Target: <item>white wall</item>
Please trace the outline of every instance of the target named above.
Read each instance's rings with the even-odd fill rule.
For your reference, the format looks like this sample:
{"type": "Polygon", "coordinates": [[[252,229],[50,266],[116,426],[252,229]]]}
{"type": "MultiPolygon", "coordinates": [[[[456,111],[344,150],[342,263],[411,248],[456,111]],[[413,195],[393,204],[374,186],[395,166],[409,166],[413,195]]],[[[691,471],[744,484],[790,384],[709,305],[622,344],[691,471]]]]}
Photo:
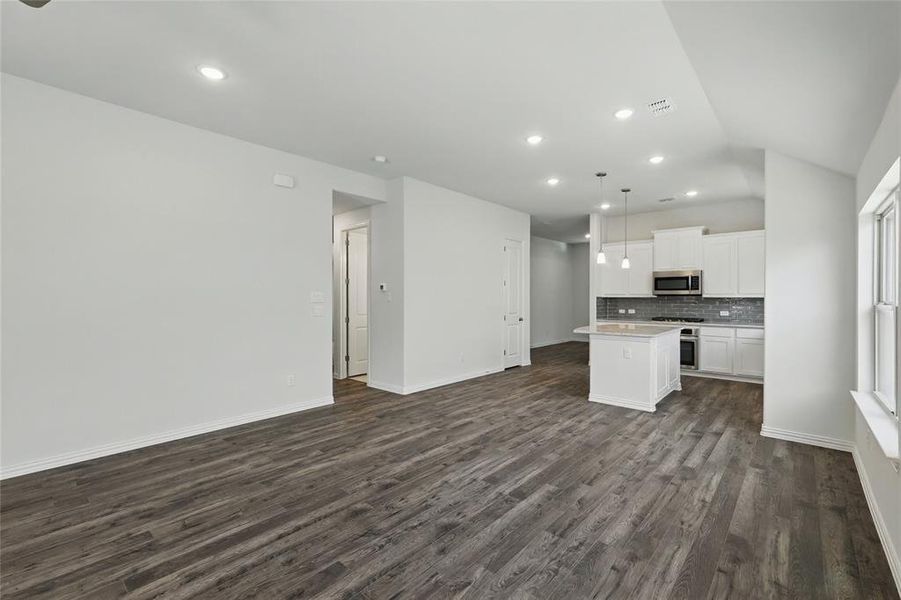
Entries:
{"type": "MultiPolygon", "coordinates": [[[[577,244],[570,244],[570,257],[573,282],[573,316],[570,330],[588,324],[596,319],[595,311],[591,306],[589,273],[594,263],[590,261],[590,246],[587,242],[577,244]]],[[[587,336],[570,333],[571,337],[580,341],[587,341],[587,336]]]]}
{"type": "Polygon", "coordinates": [[[767,150],[765,160],[766,192],[766,339],[763,431],[768,435],[801,437],[813,442],[850,449],[853,432],[853,421],[848,392],[854,384],[854,310],[856,293],[852,284],[856,265],[855,252],[854,182],[850,177],[767,150]]]}
{"type": "Polygon", "coordinates": [[[404,391],[415,391],[503,369],[504,354],[503,301],[504,243],[507,238],[523,241],[524,364],[529,364],[529,294],[530,218],[527,214],[410,178],[403,178],[404,262],[404,391]]]}
{"type": "Polygon", "coordinates": [[[333,188],[379,200],[385,196],[385,181],[161,119],[11,76],[2,75],[2,242],[3,276],[2,299],[2,469],[6,476],[331,401],[331,212],[333,188]],[[276,171],[297,177],[295,189],[274,187],[271,179],[276,171]],[[324,315],[311,316],[310,292],[325,293],[324,315]],[[297,385],[288,387],[287,375],[296,374],[297,385]]]}
{"type": "MultiPolygon", "coordinates": [[[[346,376],[345,372],[343,356],[345,342],[342,333],[343,329],[341,325],[342,313],[342,300],[343,288],[341,277],[343,271],[341,263],[344,257],[342,231],[363,226],[369,226],[370,216],[370,208],[369,206],[333,215],[332,254],[332,308],[333,312],[332,335],[332,362],[333,376],[337,377],[346,376]]],[[[372,285],[369,281],[370,300],[372,293],[372,285]]]]}
{"type": "MultiPolygon", "coordinates": [[[[901,477],[875,441],[867,423],[860,411],[854,407],[854,427],[855,459],[864,488],[898,587],[901,592],[901,477]]],[[[877,202],[886,195],[890,187],[897,184],[898,177],[884,177],[890,168],[901,156],[901,81],[895,89],[880,126],[874,137],[857,174],[856,207],[861,210],[873,194],[877,202]]],[[[864,391],[872,389],[873,376],[872,272],[872,218],[864,217],[859,221],[858,240],[858,270],[859,304],[857,308],[857,389],[864,391]]]]}
{"type": "MultiPolygon", "coordinates": [[[[748,198],[721,202],[634,214],[630,214],[628,220],[628,234],[630,240],[652,240],[652,230],[693,226],[707,226],[711,234],[764,229],[764,201],[756,198],[748,198]]],[[[605,242],[618,242],[624,239],[623,216],[608,216],[605,242]]]]}
{"type": "Polygon", "coordinates": [[[860,210],[892,164],[898,157],[901,144],[901,80],[899,80],[891,97],[882,121],[873,138],[863,161],[857,173],[857,209],[860,210]]]}
{"type": "Polygon", "coordinates": [[[569,244],[538,237],[531,237],[531,317],[530,330],[532,348],[569,341],[573,337],[574,307],[574,278],[572,252],[569,244]]]}
{"type": "Polygon", "coordinates": [[[368,380],[370,386],[399,393],[403,393],[404,373],[404,247],[404,182],[402,178],[387,182],[385,195],[387,202],[370,207],[370,276],[370,356],[368,380]],[[387,291],[379,291],[379,284],[387,285],[387,291]]]}

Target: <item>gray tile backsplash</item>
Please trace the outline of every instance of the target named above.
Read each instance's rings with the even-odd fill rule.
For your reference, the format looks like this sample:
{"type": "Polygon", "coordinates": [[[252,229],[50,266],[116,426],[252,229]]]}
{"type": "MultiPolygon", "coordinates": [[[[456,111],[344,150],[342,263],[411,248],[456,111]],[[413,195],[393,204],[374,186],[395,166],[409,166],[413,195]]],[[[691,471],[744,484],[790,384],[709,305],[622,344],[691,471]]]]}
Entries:
{"type": "Polygon", "coordinates": [[[662,296],[651,298],[597,298],[597,319],[624,319],[647,320],[656,316],[679,317],[699,317],[711,322],[733,322],[751,324],[762,324],[764,320],[764,298],[707,298],[696,296],[662,296]],[[729,311],[729,316],[720,316],[720,311],[729,311]],[[635,309],[635,314],[628,314],[628,309],[635,309]],[[619,309],[624,309],[627,313],[619,314],[619,309]]]}

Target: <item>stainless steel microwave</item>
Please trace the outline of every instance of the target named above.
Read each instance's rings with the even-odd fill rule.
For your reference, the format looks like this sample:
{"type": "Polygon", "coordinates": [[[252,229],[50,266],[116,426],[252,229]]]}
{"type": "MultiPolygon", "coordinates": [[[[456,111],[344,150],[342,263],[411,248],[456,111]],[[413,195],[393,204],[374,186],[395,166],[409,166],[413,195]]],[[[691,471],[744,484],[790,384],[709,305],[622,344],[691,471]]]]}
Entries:
{"type": "Polygon", "coordinates": [[[687,270],[683,271],[657,271],[653,273],[653,291],[654,295],[702,295],[702,272],[699,270],[687,270]]]}

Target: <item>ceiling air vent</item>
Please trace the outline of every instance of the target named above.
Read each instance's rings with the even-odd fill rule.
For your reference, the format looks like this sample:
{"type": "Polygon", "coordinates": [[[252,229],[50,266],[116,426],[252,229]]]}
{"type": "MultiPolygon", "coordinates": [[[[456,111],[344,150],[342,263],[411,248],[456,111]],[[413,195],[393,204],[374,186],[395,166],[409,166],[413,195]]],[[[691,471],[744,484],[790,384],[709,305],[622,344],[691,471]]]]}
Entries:
{"type": "Polygon", "coordinates": [[[664,98],[648,103],[648,111],[654,116],[659,116],[675,111],[675,104],[672,98],[664,98]]]}
{"type": "Polygon", "coordinates": [[[668,198],[663,198],[658,200],[658,202],[663,203],[670,202],[674,200],[674,197],[666,197],[668,198]]]}

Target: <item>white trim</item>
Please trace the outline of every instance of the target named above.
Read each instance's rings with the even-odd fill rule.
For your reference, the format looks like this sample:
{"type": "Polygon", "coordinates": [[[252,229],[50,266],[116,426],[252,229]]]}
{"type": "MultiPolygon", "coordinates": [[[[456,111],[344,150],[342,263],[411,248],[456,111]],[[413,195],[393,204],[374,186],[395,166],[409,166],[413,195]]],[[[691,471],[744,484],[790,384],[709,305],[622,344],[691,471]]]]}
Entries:
{"type": "MultiPolygon", "coordinates": [[[[411,394],[430,389],[444,386],[487,375],[503,372],[506,369],[502,367],[492,369],[475,371],[460,375],[441,379],[430,382],[408,386],[404,386],[401,393],[405,395],[411,394]]],[[[520,365],[514,365],[508,368],[513,368],[520,365]]]]}
{"type": "Polygon", "coordinates": [[[530,348],[534,349],[535,348],[539,348],[554,345],[566,343],[572,341],[578,341],[568,338],[561,339],[543,342],[538,342],[540,343],[530,345],[530,348]]]}
{"type": "Polygon", "coordinates": [[[763,385],[763,379],[754,377],[738,376],[706,372],[690,369],[681,369],[681,375],[693,377],[717,379],[763,385]]]}
{"type": "Polygon", "coordinates": [[[901,558],[894,547],[882,514],[875,500],[874,495],[868,476],[864,467],[864,463],[859,456],[858,449],[854,448],[851,453],[859,476],[866,500],[891,571],[893,576],[896,587],[901,595],[901,558]]]}
{"type": "Polygon", "coordinates": [[[899,420],[889,412],[886,406],[873,393],[860,391],[852,391],[850,392],[860,414],[866,423],[871,433],[878,443],[886,458],[897,461],[901,458],[898,453],[901,448],[899,441],[899,420]]]}
{"type": "Polygon", "coordinates": [[[626,399],[594,393],[589,393],[588,400],[594,402],[648,412],[656,412],[656,406],[649,406],[648,404],[626,399]]]}
{"type": "Polygon", "coordinates": [[[776,428],[763,425],[760,432],[762,436],[777,439],[843,451],[850,452],[854,449],[854,443],[851,441],[824,436],[776,428]]]}
{"type": "Polygon", "coordinates": [[[368,379],[367,383],[368,387],[396,394],[404,394],[403,387],[398,385],[382,382],[376,380],[368,379]]]}
{"type": "Polygon", "coordinates": [[[227,417],[208,422],[124,441],[112,443],[35,460],[3,468],[0,472],[0,479],[6,479],[103,457],[216,431],[319,407],[334,404],[333,396],[326,396],[233,417],[227,417]]]}

